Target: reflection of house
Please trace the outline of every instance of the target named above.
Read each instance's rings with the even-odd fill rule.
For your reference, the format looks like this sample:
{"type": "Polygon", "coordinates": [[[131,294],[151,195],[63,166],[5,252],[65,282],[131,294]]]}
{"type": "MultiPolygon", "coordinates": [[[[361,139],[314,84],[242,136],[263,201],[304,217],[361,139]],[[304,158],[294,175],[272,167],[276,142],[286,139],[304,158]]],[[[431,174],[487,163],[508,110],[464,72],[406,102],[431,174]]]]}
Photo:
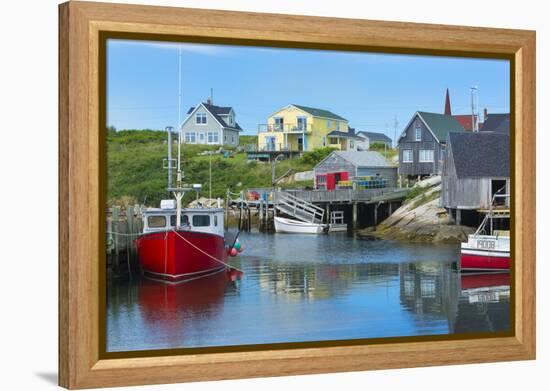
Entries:
{"type": "Polygon", "coordinates": [[[358,139],[353,132],[349,132],[348,121],[344,118],[327,110],[303,106],[294,104],[290,104],[269,116],[267,123],[259,125],[258,134],[258,150],[263,151],[311,151],[317,148],[326,147],[331,147],[341,150],[355,149],[355,143],[358,139]]]}
{"type": "Polygon", "coordinates": [[[357,143],[357,149],[365,151],[370,149],[370,145],[374,143],[379,144],[384,144],[390,149],[393,141],[389,137],[382,133],[360,131],[355,134],[362,139],[357,143]]]}
{"type": "Polygon", "coordinates": [[[227,145],[239,145],[239,133],[242,129],[235,120],[236,114],[232,107],[224,107],[212,105],[210,101],[202,103],[195,107],[191,107],[188,111],[188,116],[181,125],[185,143],[192,144],[227,145]]]}
{"type": "MultiPolygon", "coordinates": [[[[448,209],[456,217],[456,221],[459,225],[462,219],[468,215],[475,219],[467,225],[475,225],[477,221],[477,209],[489,209],[495,193],[504,194],[509,194],[510,188],[510,153],[509,136],[504,133],[484,132],[473,133],[450,133],[449,138],[449,143],[446,157],[443,166],[441,200],[442,206],[448,209]]],[[[509,205],[509,199],[503,198],[496,198],[494,202],[505,206],[509,205]]]]}
{"type": "Polygon", "coordinates": [[[423,112],[416,112],[405,128],[398,140],[399,152],[399,174],[404,178],[413,178],[432,175],[441,173],[442,162],[446,145],[446,141],[450,132],[464,132],[463,128],[458,121],[451,116],[442,114],[423,112]]]}
{"type": "Polygon", "coordinates": [[[338,181],[346,181],[351,180],[357,177],[366,177],[371,176],[386,179],[386,187],[396,187],[397,168],[388,162],[380,153],[373,151],[334,151],[314,167],[315,189],[321,189],[334,190],[338,181]]]}

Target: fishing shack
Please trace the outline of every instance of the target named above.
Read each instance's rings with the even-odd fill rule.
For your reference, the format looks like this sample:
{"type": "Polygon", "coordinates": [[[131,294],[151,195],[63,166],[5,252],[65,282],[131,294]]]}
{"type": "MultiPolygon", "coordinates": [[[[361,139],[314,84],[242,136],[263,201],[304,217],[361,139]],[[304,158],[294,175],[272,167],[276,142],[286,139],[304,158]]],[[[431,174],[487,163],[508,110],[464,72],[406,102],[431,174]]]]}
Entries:
{"type": "Polygon", "coordinates": [[[329,191],[342,188],[374,188],[395,187],[397,182],[397,167],[386,160],[383,155],[375,151],[334,151],[314,167],[314,180],[315,189],[329,191]]]}
{"type": "Polygon", "coordinates": [[[510,146],[508,134],[495,132],[469,132],[467,133],[450,133],[448,140],[448,150],[443,163],[442,174],[441,205],[448,210],[458,224],[477,226],[479,219],[491,209],[499,209],[504,211],[509,208],[509,198],[503,196],[510,193],[510,146]]]}

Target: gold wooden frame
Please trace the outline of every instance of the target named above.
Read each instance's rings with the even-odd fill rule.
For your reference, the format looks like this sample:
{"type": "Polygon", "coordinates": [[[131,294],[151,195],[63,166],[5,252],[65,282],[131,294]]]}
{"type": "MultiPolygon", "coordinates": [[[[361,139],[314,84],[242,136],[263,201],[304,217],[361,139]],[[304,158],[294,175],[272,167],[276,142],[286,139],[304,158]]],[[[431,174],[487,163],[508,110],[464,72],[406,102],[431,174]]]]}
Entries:
{"type": "Polygon", "coordinates": [[[60,4],[59,54],[59,384],[68,388],[82,388],[317,373],[529,359],[535,357],[535,32],[529,31],[266,14],[81,2],[60,4]],[[101,194],[103,175],[99,70],[100,32],[139,34],[199,42],[233,42],[256,45],[371,50],[384,52],[510,58],[512,65],[513,92],[511,97],[512,139],[512,193],[515,206],[512,210],[513,254],[512,286],[513,336],[492,338],[398,341],[391,339],[384,343],[353,345],[224,352],[148,357],[102,358],[99,350],[100,326],[100,259],[103,251],[101,194]]]}

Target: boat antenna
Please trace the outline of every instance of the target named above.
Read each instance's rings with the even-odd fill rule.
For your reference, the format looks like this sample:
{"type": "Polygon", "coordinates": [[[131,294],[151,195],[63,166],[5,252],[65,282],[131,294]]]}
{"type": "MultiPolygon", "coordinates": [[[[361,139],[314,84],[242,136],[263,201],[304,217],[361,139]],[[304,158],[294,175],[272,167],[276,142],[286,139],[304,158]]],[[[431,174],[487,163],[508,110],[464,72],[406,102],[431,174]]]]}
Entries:
{"type": "Polygon", "coordinates": [[[178,132],[179,130],[178,137],[178,153],[177,168],[177,172],[178,180],[177,187],[181,187],[181,151],[182,137],[181,114],[181,96],[182,92],[181,83],[181,76],[182,54],[182,50],[180,45],[178,56],[178,132]]]}

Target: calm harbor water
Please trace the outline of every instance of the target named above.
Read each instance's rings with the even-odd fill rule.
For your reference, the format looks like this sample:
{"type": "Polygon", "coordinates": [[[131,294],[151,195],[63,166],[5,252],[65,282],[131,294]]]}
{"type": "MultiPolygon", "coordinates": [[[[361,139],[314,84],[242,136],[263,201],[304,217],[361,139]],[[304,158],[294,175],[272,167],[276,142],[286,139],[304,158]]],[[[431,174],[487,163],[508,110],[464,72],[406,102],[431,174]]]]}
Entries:
{"type": "Polygon", "coordinates": [[[250,233],[239,236],[245,251],[229,262],[244,272],[240,280],[232,281],[223,273],[179,285],[170,285],[135,277],[130,281],[109,281],[107,298],[107,351],[122,351],[309,341],[505,331],[510,328],[509,289],[509,274],[477,275],[462,275],[453,268],[459,256],[459,245],[406,244],[390,241],[376,241],[339,234],[312,236],[250,233]]]}

